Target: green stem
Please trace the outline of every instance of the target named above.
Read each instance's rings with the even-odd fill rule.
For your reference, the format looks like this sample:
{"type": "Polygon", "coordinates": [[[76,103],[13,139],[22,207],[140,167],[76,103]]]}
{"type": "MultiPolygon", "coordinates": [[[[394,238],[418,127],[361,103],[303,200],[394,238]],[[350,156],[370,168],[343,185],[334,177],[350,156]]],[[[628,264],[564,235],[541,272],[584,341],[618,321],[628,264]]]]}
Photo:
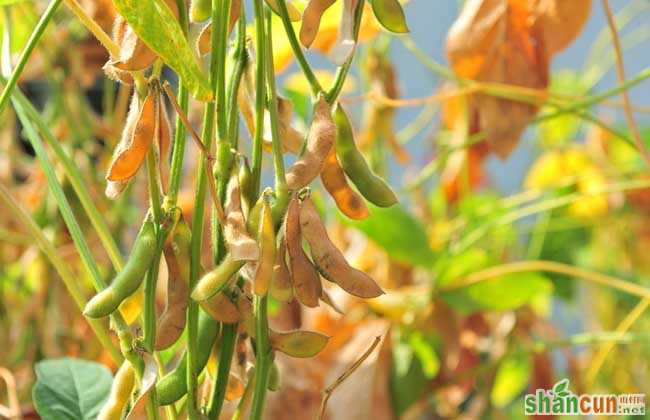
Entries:
{"type": "Polygon", "coordinates": [[[17,101],[20,105],[29,119],[33,122],[45,141],[54,153],[61,164],[65,175],[70,183],[96,232],[112,263],[116,271],[122,270],[124,262],[116,243],[103,217],[97,207],[86,186],[78,167],[65,151],[58,140],[54,136],[51,132],[48,125],[42,118],[38,112],[20,90],[16,88],[13,93],[13,99],[17,101]]]}
{"type": "Polygon", "coordinates": [[[214,382],[214,386],[212,398],[208,410],[208,418],[214,420],[218,419],[223,406],[229,375],[232,359],[237,338],[237,334],[238,324],[223,324],[222,336],[219,351],[218,369],[214,382]]]}
{"type": "Polygon", "coordinates": [[[264,408],[269,375],[271,364],[271,351],[269,343],[268,330],[267,305],[267,296],[255,296],[254,307],[256,338],[256,361],[254,382],[255,380],[253,399],[250,418],[252,420],[261,420],[264,408]]]}
{"type": "MultiPolygon", "coordinates": [[[[282,148],[278,124],[278,104],[275,80],[275,75],[273,59],[272,36],[272,11],[267,7],[266,12],[267,29],[266,38],[266,56],[267,70],[266,75],[269,100],[268,107],[270,116],[270,120],[272,139],[272,150],[274,166],[276,192],[286,190],[286,183],[285,172],[282,148]]],[[[279,3],[284,4],[282,0],[279,3]]]]}
{"type": "MultiPolygon", "coordinates": [[[[78,285],[78,279],[70,270],[68,264],[62,260],[57,251],[50,241],[44,235],[42,230],[28,213],[13,197],[4,185],[0,183],[0,199],[4,202],[5,206],[14,216],[27,230],[40,249],[50,262],[63,282],[68,292],[77,306],[81,313],[86,303],[86,301],[83,294],[78,285]]],[[[108,331],[102,321],[85,318],[90,325],[101,344],[109,353],[114,362],[119,365],[123,359],[118,348],[112,342],[108,331]]]]}
{"type": "MultiPolygon", "coordinates": [[[[343,65],[338,68],[332,88],[327,92],[326,97],[327,102],[331,104],[336,101],[343,87],[355,55],[351,54],[347,61],[343,65]]],[[[364,0],[360,0],[357,5],[357,9],[355,11],[354,34],[355,49],[358,42],[359,32],[365,4],[364,0]]]]}
{"type": "Polygon", "coordinates": [[[46,9],[30,36],[19,58],[18,62],[11,75],[0,97],[0,112],[4,109],[19,78],[33,50],[39,41],[61,2],[61,0],[52,0],[46,9]]]}
{"type": "MultiPolygon", "coordinates": [[[[201,253],[204,223],[205,198],[207,185],[205,159],[201,159],[198,169],[195,194],[195,207],[193,212],[189,287],[190,291],[195,287],[201,268],[201,253]]],[[[188,297],[187,322],[187,386],[188,390],[187,405],[188,415],[191,420],[198,418],[199,414],[196,400],[198,383],[197,360],[197,340],[198,304],[188,297]]],[[[203,143],[210,154],[212,150],[213,142],[215,111],[215,101],[209,101],[205,106],[203,119],[202,138],[203,143]]],[[[217,93],[217,69],[219,69],[217,48],[220,43],[219,36],[220,30],[213,30],[211,36],[211,53],[209,81],[214,98],[217,93]]],[[[224,0],[212,0],[212,22],[219,22],[219,14],[222,9],[224,0]]]]}
{"type": "MultiPolygon", "coordinates": [[[[173,207],[176,205],[181,184],[186,135],[184,124],[177,114],[175,122],[175,131],[171,162],[169,187],[168,190],[167,203],[168,207],[173,207]]],[[[188,24],[187,7],[184,0],[176,0],[177,9],[179,10],[179,23],[186,37],[189,31],[188,24]]],[[[181,110],[186,114],[188,110],[188,92],[179,76],[177,96],[181,110]]]]}
{"type": "MultiPolygon", "coordinates": [[[[255,133],[253,141],[252,160],[252,166],[251,170],[253,179],[251,193],[256,195],[259,194],[262,162],[262,153],[265,99],[266,94],[265,89],[266,82],[265,77],[266,62],[265,64],[266,49],[264,19],[264,12],[262,0],[253,0],[255,17],[256,49],[256,60],[255,79],[256,87],[255,120],[255,133]]],[[[252,197],[251,202],[255,202],[256,197],[252,197]]]]}
{"type": "MultiPolygon", "coordinates": [[[[311,88],[313,96],[320,94],[323,90],[316,76],[310,66],[304,54],[301,46],[297,38],[292,24],[289,15],[285,0],[278,0],[277,3],[279,10],[281,19],[290,45],[293,51],[295,57],[311,88]]],[[[270,35],[271,31],[269,28],[268,32],[270,35]]]]}

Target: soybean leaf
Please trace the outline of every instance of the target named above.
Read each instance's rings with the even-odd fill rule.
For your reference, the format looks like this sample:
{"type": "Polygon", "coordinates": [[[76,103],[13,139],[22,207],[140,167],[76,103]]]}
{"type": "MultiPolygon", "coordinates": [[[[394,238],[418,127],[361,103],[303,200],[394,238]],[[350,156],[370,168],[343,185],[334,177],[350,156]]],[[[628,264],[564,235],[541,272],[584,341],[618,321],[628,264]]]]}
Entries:
{"type": "Polygon", "coordinates": [[[514,273],[483,281],[461,289],[442,293],[441,297],[449,304],[465,314],[483,310],[508,310],[520,307],[528,303],[539,295],[552,293],[553,283],[546,277],[537,273],[514,273]]]}
{"type": "Polygon", "coordinates": [[[112,379],[110,372],[102,364],[71,358],[46,360],[36,364],[35,369],[37,380],[33,390],[33,400],[37,411],[42,418],[50,420],[93,420],[97,418],[100,409],[109,395],[112,379]]]}
{"type": "Polygon", "coordinates": [[[371,0],[372,8],[375,16],[382,26],[389,31],[396,33],[408,33],[409,31],[403,10],[398,0],[371,0]]]}
{"type": "Polygon", "coordinates": [[[177,72],[188,89],[197,100],[208,101],[212,99],[212,92],[193,52],[178,22],[169,7],[161,0],[140,1],[136,0],[115,0],[116,8],[146,45],[154,51],[166,64],[177,72]]]}
{"type": "Polygon", "coordinates": [[[529,381],[531,370],[531,365],[529,356],[522,352],[515,352],[517,353],[507,355],[501,362],[496,373],[495,380],[491,392],[490,397],[493,404],[498,407],[504,407],[511,403],[525,388],[529,381]]]}
{"type": "Polygon", "coordinates": [[[365,235],[386,251],[392,259],[413,265],[425,267],[432,267],[435,256],[429,245],[424,226],[400,204],[385,208],[378,207],[368,203],[370,215],[367,219],[354,221],[341,216],[342,222],[362,231],[365,235]]]}
{"type": "Polygon", "coordinates": [[[393,354],[393,361],[390,380],[391,397],[396,417],[400,417],[412,404],[420,398],[427,383],[431,381],[424,372],[421,360],[418,356],[417,358],[414,350],[408,340],[408,336],[396,337],[393,343],[394,347],[393,354]]]}

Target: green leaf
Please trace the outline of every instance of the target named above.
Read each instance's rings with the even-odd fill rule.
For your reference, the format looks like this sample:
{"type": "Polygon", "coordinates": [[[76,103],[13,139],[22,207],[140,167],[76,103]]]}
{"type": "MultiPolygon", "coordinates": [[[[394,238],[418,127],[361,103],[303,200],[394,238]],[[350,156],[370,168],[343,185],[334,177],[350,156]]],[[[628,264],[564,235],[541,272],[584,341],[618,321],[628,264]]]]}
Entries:
{"type": "Polygon", "coordinates": [[[372,8],[375,16],[381,25],[388,30],[395,33],[408,33],[409,29],[407,25],[404,12],[398,0],[371,0],[372,8]]]}
{"type": "Polygon", "coordinates": [[[485,280],[458,290],[442,293],[442,298],[449,304],[465,314],[484,310],[506,310],[515,309],[528,303],[540,294],[550,294],[553,289],[552,282],[546,277],[537,273],[518,273],[508,274],[497,278],[485,280]]]}
{"type": "Polygon", "coordinates": [[[393,345],[393,361],[391,371],[390,383],[391,397],[395,413],[398,419],[413,403],[419,399],[430,380],[424,372],[420,357],[416,357],[415,351],[407,340],[409,335],[403,336],[400,331],[396,330],[393,345]]]}
{"type": "Polygon", "coordinates": [[[179,75],[183,83],[197,100],[208,101],[212,100],[212,93],[206,77],[203,73],[195,56],[175,16],[163,0],[114,0],[117,9],[145,44],[159,55],[161,59],[179,75]]]}
{"type": "Polygon", "coordinates": [[[33,390],[33,400],[37,411],[43,419],[54,420],[95,420],[102,406],[109,396],[112,380],[110,372],[102,364],[70,358],[57,359],[47,360],[36,364],[35,371],[37,380],[33,390]]]}
{"type": "Polygon", "coordinates": [[[553,387],[553,394],[559,396],[565,396],[569,394],[568,389],[569,384],[569,380],[568,379],[564,379],[562,380],[557,382],[553,387]]]}
{"type": "Polygon", "coordinates": [[[342,222],[361,231],[378,245],[387,251],[390,257],[394,260],[412,265],[432,268],[435,259],[435,255],[429,246],[425,228],[421,223],[402,206],[398,204],[385,208],[378,207],[368,203],[370,215],[367,219],[358,221],[348,219],[344,217],[339,218],[342,222]]]}
{"type": "Polygon", "coordinates": [[[524,352],[516,352],[518,353],[508,355],[503,359],[499,365],[491,392],[490,397],[493,404],[498,407],[504,407],[511,403],[525,388],[529,381],[531,369],[530,359],[524,352]]]}
{"type": "Polygon", "coordinates": [[[422,371],[428,379],[433,379],[437,374],[440,367],[440,362],[435,350],[433,340],[429,339],[423,335],[421,331],[414,331],[409,336],[409,343],[420,362],[422,367],[422,371]]]}

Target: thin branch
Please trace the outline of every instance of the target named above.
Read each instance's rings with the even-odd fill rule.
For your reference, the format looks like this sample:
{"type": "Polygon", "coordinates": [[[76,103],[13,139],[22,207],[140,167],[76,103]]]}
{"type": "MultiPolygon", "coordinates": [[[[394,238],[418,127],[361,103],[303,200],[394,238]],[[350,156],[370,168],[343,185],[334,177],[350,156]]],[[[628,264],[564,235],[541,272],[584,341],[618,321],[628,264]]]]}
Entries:
{"type": "Polygon", "coordinates": [[[164,82],[163,88],[178,116],[189,133],[195,144],[205,158],[206,162],[205,168],[211,195],[217,214],[220,223],[225,223],[225,213],[218,196],[216,184],[212,175],[211,170],[212,166],[215,161],[215,157],[208,150],[198,134],[181,108],[168,82],[164,82]]]}
{"type": "Polygon", "coordinates": [[[355,370],[359,368],[364,361],[369,357],[380,342],[382,337],[377,335],[370,347],[351,365],[329,386],[324,391],[324,395],[321,404],[318,420],[322,420],[325,414],[327,403],[335,389],[343,383],[355,370]]]}
{"type": "Polygon", "coordinates": [[[650,299],[650,289],[615,277],[591,271],[570,265],[552,261],[536,260],[531,260],[503,264],[487,268],[458,279],[452,283],[440,288],[440,291],[449,291],[456,290],[488,280],[497,278],[504,275],[523,272],[542,271],[562,274],[609,287],[633,295],[641,297],[646,299],[650,299]]]}
{"type": "MultiPolygon", "coordinates": [[[[608,0],[602,0],[602,4],[606,15],[608,24],[610,29],[616,57],[616,68],[618,79],[621,84],[625,83],[625,71],[622,50],[618,33],[614,19],[608,0]]],[[[629,93],[626,90],[620,93],[623,101],[625,117],[637,147],[639,151],[643,156],[647,163],[650,164],[650,156],[641,136],[633,114],[629,93]]]]}

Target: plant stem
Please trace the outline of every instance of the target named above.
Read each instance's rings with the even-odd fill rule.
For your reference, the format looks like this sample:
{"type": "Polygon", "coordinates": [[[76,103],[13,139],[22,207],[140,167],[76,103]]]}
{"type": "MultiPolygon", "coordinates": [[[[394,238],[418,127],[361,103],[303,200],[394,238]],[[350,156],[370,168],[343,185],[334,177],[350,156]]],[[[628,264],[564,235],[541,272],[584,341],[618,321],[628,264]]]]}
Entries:
{"type": "MultiPolygon", "coordinates": [[[[622,338],[641,315],[647,310],[650,305],[650,298],[644,298],[630,311],[617,327],[615,331],[615,338],[622,338]]],[[[614,347],[614,342],[612,341],[603,345],[592,359],[585,375],[585,381],[587,386],[590,387],[593,383],[600,369],[604,363],[607,357],[614,347]]]]}
{"type": "MultiPolygon", "coordinates": [[[[285,172],[282,148],[278,124],[278,106],[273,58],[272,37],[272,12],[268,7],[266,10],[267,30],[266,37],[266,56],[267,70],[266,75],[269,100],[268,101],[272,139],[272,148],[275,176],[275,182],[276,192],[286,190],[286,185],[285,172]]],[[[283,0],[279,3],[284,4],[283,0]]]]}
{"type": "MultiPolygon", "coordinates": [[[[296,36],[293,26],[291,22],[286,4],[286,0],[278,0],[277,3],[280,14],[280,17],[283,25],[290,45],[293,51],[295,57],[311,88],[313,97],[318,96],[323,90],[316,76],[310,66],[304,54],[301,46],[296,36]]],[[[270,34],[272,30],[268,29],[268,34],[270,34]]]]}
{"type": "Polygon", "coordinates": [[[61,164],[65,175],[70,183],[96,232],[112,263],[116,271],[119,271],[123,268],[124,262],[116,243],[103,217],[97,207],[86,186],[82,176],[77,166],[51,132],[48,125],[42,118],[38,112],[20,90],[16,88],[13,93],[13,98],[18,102],[25,112],[28,118],[34,123],[48,145],[50,147],[61,164]]]}
{"type": "MultiPolygon", "coordinates": [[[[175,128],[174,141],[171,160],[170,177],[166,204],[169,208],[176,206],[181,183],[185,147],[186,137],[185,127],[177,112],[175,123],[175,128]]],[[[186,37],[188,33],[188,23],[187,8],[184,0],[176,0],[177,9],[179,10],[179,23],[186,37]]],[[[180,108],[185,115],[188,110],[188,91],[183,85],[182,81],[179,76],[178,85],[178,98],[180,108]]]]}
{"type": "MultiPolygon", "coordinates": [[[[603,7],[611,33],[612,40],[616,57],[616,70],[619,83],[625,83],[625,72],[622,49],[615,22],[608,0],[602,0],[603,7]]],[[[624,107],[624,114],[636,145],[639,152],[644,158],[649,165],[650,163],[650,156],[644,143],[634,117],[631,107],[631,102],[627,91],[622,91],[621,95],[624,107]]]]}
{"type": "MultiPolygon", "coordinates": [[[[70,270],[68,264],[62,260],[57,251],[50,241],[46,238],[41,227],[36,224],[33,219],[28,213],[13,197],[4,185],[0,183],[0,199],[4,202],[5,206],[14,216],[27,230],[40,249],[50,262],[63,282],[68,292],[74,301],[81,313],[86,303],[84,296],[78,285],[78,279],[70,270]]],[[[109,353],[114,362],[119,365],[123,359],[119,350],[113,343],[110,338],[109,333],[102,321],[86,318],[101,344],[109,353]]]]}
{"type": "Polygon", "coordinates": [[[66,5],[75,15],[81,22],[107,50],[112,58],[118,58],[120,54],[120,46],[114,42],[110,36],[106,34],[96,21],[91,18],[76,0],[64,0],[66,5]]]}
{"type": "Polygon", "coordinates": [[[237,338],[238,323],[233,324],[223,324],[222,335],[219,351],[218,369],[214,382],[214,387],[212,396],[207,413],[209,419],[218,420],[223,405],[227,386],[232,359],[237,338]]]}
{"type": "Polygon", "coordinates": [[[487,280],[497,278],[504,275],[516,273],[536,271],[542,271],[562,274],[605,286],[633,295],[641,297],[646,299],[650,299],[650,289],[644,287],[636,284],[603,274],[594,272],[570,265],[552,261],[534,260],[522,261],[499,265],[475,272],[467,276],[458,279],[452,283],[440,288],[441,292],[456,290],[487,280]]]}
{"type": "Polygon", "coordinates": [[[13,71],[0,96],[0,112],[4,109],[19,78],[33,50],[39,41],[61,2],[61,0],[52,0],[44,12],[36,26],[32,32],[19,58],[16,66],[13,71]]]}
{"type": "Polygon", "coordinates": [[[252,420],[261,420],[264,408],[269,375],[271,364],[271,351],[269,343],[268,330],[267,305],[267,296],[259,296],[255,295],[254,300],[255,332],[256,330],[256,360],[254,382],[255,380],[253,399],[250,418],[252,420]]]}
{"type": "MultiPolygon", "coordinates": [[[[201,268],[201,253],[203,233],[206,186],[206,167],[205,160],[201,160],[198,169],[195,194],[195,206],[192,221],[191,251],[189,289],[191,290],[195,287],[201,268]]],[[[197,362],[197,338],[198,304],[188,297],[187,322],[187,386],[188,390],[187,405],[188,415],[191,420],[199,417],[196,397],[198,373],[196,368],[197,362]]],[[[215,111],[215,101],[209,101],[205,106],[203,119],[202,138],[206,150],[211,153],[213,142],[215,111]]],[[[219,37],[220,31],[216,29],[220,26],[215,26],[211,36],[211,54],[209,80],[213,96],[216,98],[218,60],[217,47],[220,42],[219,37]]],[[[212,0],[212,18],[213,24],[219,22],[219,14],[222,9],[224,0],[212,0]]]]}
{"type": "MultiPolygon", "coordinates": [[[[326,95],[327,102],[331,104],[336,101],[343,87],[352,63],[354,59],[354,54],[351,54],[347,61],[343,65],[338,68],[333,85],[326,95]]],[[[365,0],[359,0],[355,11],[354,32],[354,38],[355,48],[358,43],[359,31],[365,5],[365,0]]]]}
{"type": "MultiPolygon", "coordinates": [[[[266,52],[265,30],[264,23],[264,12],[262,0],[253,0],[254,8],[256,51],[255,86],[256,84],[255,123],[255,133],[253,141],[252,160],[252,168],[251,168],[253,180],[252,193],[256,195],[259,194],[262,162],[262,151],[264,118],[264,114],[266,98],[266,93],[265,89],[266,81],[265,76],[266,64],[265,60],[266,52]]],[[[256,197],[251,197],[251,203],[256,202],[256,197]]]]}

